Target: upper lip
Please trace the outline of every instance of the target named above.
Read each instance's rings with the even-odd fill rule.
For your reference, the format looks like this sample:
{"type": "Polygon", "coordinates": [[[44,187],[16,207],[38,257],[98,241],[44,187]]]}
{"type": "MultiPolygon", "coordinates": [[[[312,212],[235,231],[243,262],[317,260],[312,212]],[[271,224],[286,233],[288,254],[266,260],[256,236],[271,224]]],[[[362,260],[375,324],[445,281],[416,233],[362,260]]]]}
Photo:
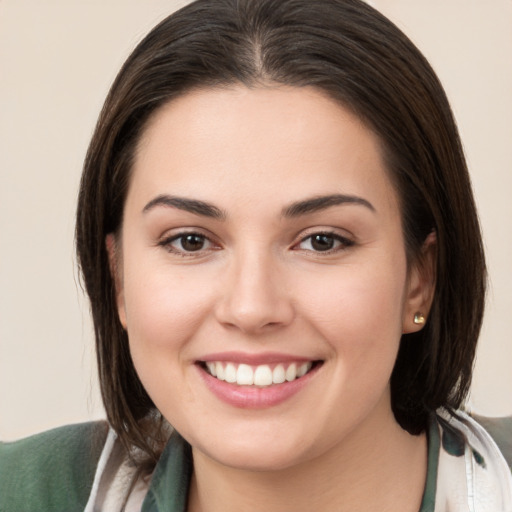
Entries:
{"type": "Polygon", "coordinates": [[[269,352],[259,353],[249,353],[234,351],[228,351],[209,354],[198,358],[198,362],[209,362],[224,361],[250,365],[254,366],[266,364],[289,363],[303,363],[318,360],[318,358],[305,357],[286,353],[269,352]]]}

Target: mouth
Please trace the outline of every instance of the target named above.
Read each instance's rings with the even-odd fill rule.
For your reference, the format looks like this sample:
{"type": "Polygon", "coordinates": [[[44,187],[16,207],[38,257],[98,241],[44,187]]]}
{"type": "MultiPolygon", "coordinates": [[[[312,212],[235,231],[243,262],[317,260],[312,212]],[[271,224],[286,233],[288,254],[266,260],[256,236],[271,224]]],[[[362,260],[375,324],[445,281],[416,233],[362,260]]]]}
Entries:
{"type": "Polygon", "coordinates": [[[301,379],[320,366],[323,362],[319,360],[312,360],[310,361],[301,361],[254,365],[225,361],[198,361],[197,364],[208,374],[218,380],[238,386],[264,388],[293,382],[301,379]]]}
{"type": "Polygon", "coordinates": [[[255,409],[264,410],[278,405],[285,402],[311,385],[325,361],[274,353],[244,354],[237,352],[226,352],[208,356],[196,361],[195,365],[204,384],[217,398],[231,406],[241,409],[255,409]]]}

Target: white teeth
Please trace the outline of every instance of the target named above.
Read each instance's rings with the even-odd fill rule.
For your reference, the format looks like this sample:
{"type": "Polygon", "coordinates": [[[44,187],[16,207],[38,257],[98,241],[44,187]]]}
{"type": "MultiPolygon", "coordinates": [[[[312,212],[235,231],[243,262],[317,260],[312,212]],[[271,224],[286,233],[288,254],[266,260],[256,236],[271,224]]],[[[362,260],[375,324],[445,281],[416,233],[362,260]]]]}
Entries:
{"type": "Polygon", "coordinates": [[[295,380],[297,377],[297,367],[295,363],[292,363],[287,369],[285,375],[286,380],[290,382],[291,381],[295,380]]]}
{"type": "Polygon", "coordinates": [[[272,379],[273,383],[278,384],[284,383],[286,379],[285,372],[283,365],[279,365],[274,368],[274,369],[272,373],[272,379]]]}
{"type": "Polygon", "coordinates": [[[273,375],[272,371],[269,366],[265,365],[261,365],[256,368],[254,375],[254,384],[258,386],[270,386],[273,382],[273,375]]]}
{"type": "Polygon", "coordinates": [[[311,367],[311,363],[304,363],[298,368],[297,373],[297,377],[301,377],[305,375],[309,370],[311,367]]]}
{"type": "Polygon", "coordinates": [[[225,381],[231,383],[235,383],[237,380],[237,370],[233,363],[229,363],[226,365],[225,372],[225,381]]]}
{"type": "Polygon", "coordinates": [[[217,362],[216,365],[216,375],[217,379],[222,380],[224,380],[224,368],[222,364],[223,363],[217,362]]]}
{"type": "Polygon", "coordinates": [[[207,362],[206,364],[211,375],[216,376],[216,364],[213,362],[207,362]]]}
{"type": "Polygon", "coordinates": [[[248,365],[244,364],[240,364],[237,371],[237,376],[236,381],[238,385],[252,385],[254,382],[254,377],[252,368],[248,365]]]}
{"type": "Polygon", "coordinates": [[[307,362],[298,366],[297,363],[292,363],[287,366],[284,364],[279,364],[272,370],[269,365],[259,365],[255,367],[245,364],[239,364],[238,366],[234,363],[212,362],[210,361],[205,363],[208,372],[217,379],[242,386],[249,386],[254,385],[262,387],[274,384],[281,384],[286,381],[290,382],[305,375],[312,368],[313,362],[307,362]]]}

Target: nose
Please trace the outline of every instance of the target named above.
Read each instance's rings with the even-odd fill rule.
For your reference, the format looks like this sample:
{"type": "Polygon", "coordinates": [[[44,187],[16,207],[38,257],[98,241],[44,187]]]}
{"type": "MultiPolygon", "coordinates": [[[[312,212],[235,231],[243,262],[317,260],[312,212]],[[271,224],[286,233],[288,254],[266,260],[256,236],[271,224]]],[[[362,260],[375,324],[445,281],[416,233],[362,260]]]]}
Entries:
{"type": "Polygon", "coordinates": [[[256,334],[276,329],[290,324],[294,316],[294,308],[283,271],[270,255],[252,252],[234,258],[220,285],[221,289],[220,299],[217,303],[216,310],[217,320],[225,326],[238,329],[247,334],[256,334]]]}

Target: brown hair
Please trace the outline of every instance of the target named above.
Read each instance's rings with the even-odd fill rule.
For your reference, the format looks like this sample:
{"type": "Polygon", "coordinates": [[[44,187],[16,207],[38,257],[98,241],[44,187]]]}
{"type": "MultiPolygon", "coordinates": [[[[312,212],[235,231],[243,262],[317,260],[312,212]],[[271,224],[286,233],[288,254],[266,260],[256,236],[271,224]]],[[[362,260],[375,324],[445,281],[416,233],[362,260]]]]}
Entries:
{"type": "Polygon", "coordinates": [[[127,336],[118,319],[114,287],[105,246],[106,234],[119,232],[134,150],[150,116],[163,104],[194,88],[219,86],[238,83],[251,87],[269,83],[316,87],[351,109],[378,135],[383,146],[386,162],[401,201],[403,226],[409,263],[419,256],[423,242],[433,229],[437,235],[437,265],[435,297],[427,324],[419,333],[404,335],[391,380],[393,411],[398,422],[412,434],[425,430],[428,415],[441,406],[459,408],[470,384],[475,348],[482,320],[485,288],[485,264],[477,215],[459,136],[445,93],[430,65],[412,43],[396,26],[361,0],[197,0],[165,19],[147,35],[125,62],[106,99],[85,160],[77,212],[76,239],[78,259],[92,307],[102,394],[109,422],[127,446],[136,446],[156,458],[160,439],[152,440],[150,434],[159,415],[138,377],[130,357],[127,336]]]}

